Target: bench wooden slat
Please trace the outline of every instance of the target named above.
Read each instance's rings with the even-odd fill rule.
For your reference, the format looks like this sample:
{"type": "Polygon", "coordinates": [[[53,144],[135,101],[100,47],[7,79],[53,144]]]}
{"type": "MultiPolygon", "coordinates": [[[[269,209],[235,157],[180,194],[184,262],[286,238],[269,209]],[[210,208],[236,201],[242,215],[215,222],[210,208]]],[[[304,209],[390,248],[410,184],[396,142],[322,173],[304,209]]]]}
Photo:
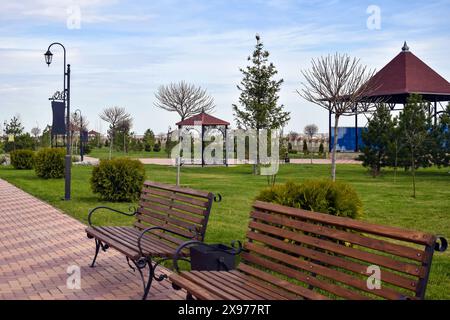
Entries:
{"type": "Polygon", "coordinates": [[[388,226],[384,226],[355,220],[348,218],[338,217],[326,214],[318,213],[295,208],[291,208],[275,204],[258,201],[255,201],[253,206],[254,208],[288,215],[294,217],[306,219],[340,227],[349,228],[359,231],[370,233],[398,240],[402,240],[418,244],[427,245],[434,245],[436,239],[433,235],[421,232],[408,230],[400,228],[388,226]]]}
{"type": "MultiPolygon", "coordinates": [[[[397,292],[386,287],[383,287],[378,290],[370,290],[367,286],[367,282],[363,280],[336,270],[319,265],[319,264],[298,259],[278,251],[247,243],[246,247],[250,249],[252,253],[256,253],[264,255],[266,258],[259,257],[252,254],[243,253],[242,256],[245,261],[244,263],[251,262],[258,264],[277,272],[283,273],[287,275],[295,276],[298,273],[292,272],[292,268],[285,268],[279,263],[274,263],[266,259],[268,257],[272,258],[308,272],[314,273],[326,278],[337,281],[341,283],[378,296],[389,299],[400,299],[404,296],[397,292]]],[[[337,295],[345,294],[347,298],[352,293],[346,290],[340,290],[335,286],[331,284],[327,284],[323,281],[320,285],[321,288],[337,295]]],[[[307,280],[303,279],[299,275],[298,279],[308,284],[314,285],[312,282],[317,282],[312,277],[307,280]]],[[[363,299],[361,295],[358,293],[359,299],[363,299]]],[[[320,286],[317,283],[315,285],[320,286]]]]}
{"type": "Polygon", "coordinates": [[[110,242],[111,239],[107,236],[99,231],[92,228],[87,228],[86,230],[88,235],[92,236],[101,241],[108,244],[109,246],[113,248],[130,258],[135,258],[139,255],[138,254],[137,248],[131,249],[130,248],[119,243],[114,241],[110,242]]]}
{"type": "Polygon", "coordinates": [[[207,208],[208,206],[208,201],[203,198],[195,198],[187,196],[182,195],[171,191],[165,191],[160,189],[156,189],[148,188],[144,187],[142,191],[143,194],[152,195],[161,197],[166,198],[171,200],[175,200],[183,203],[188,204],[202,208],[207,208]]]}
{"type": "Polygon", "coordinates": [[[252,218],[272,223],[292,227],[304,231],[344,241],[387,253],[421,262],[426,261],[427,257],[424,253],[424,251],[398,244],[392,243],[378,239],[365,237],[361,235],[332,228],[322,225],[317,225],[281,216],[277,216],[257,211],[253,211],[251,215],[252,218]]]}
{"type": "MultiPolygon", "coordinates": [[[[180,238],[173,236],[169,233],[164,232],[166,231],[157,230],[153,230],[155,231],[151,231],[151,233],[158,237],[159,237],[173,243],[177,245],[177,246],[180,245],[186,241],[186,239],[180,238]]],[[[138,222],[135,222],[134,225],[137,229],[142,231],[150,226],[146,225],[145,225],[138,222]]]]}
{"type": "Polygon", "coordinates": [[[416,276],[423,276],[424,271],[420,265],[415,265],[392,259],[388,257],[344,246],[333,242],[322,240],[321,239],[290,231],[266,224],[251,221],[249,225],[250,228],[274,235],[282,237],[302,243],[310,245],[320,249],[329,250],[334,252],[340,254],[360,260],[368,262],[408,274],[416,276]]]}
{"type": "Polygon", "coordinates": [[[295,269],[262,257],[251,254],[244,253],[243,256],[246,260],[246,264],[250,262],[271,270],[278,273],[301,282],[309,286],[309,288],[319,288],[335,295],[346,299],[359,300],[367,298],[357,292],[351,290],[329,282],[319,279],[312,274],[313,270],[304,270],[300,272],[295,269]]]}
{"type": "Polygon", "coordinates": [[[239,300],[261,300],[262,298],[246,290],[240,285],[234,283],[228,280],[223,279],[213,272],[206,273],[198,271],[192,271],[191,273],[199,278],[212,284],[220,286],[221,290],[222,290],[237,298],[239,300]]]}
{"type": "Polygon", "coordinates": [[[275,298],[283,298],[282,296],[273,294],[272,292],[262,287],[252,283],[247,279],[243,279],[236,276],[234,272],[212,271],[209,274],[215,275],[221,279],[220,283],[231,283],[235,286],[237,286],[245,288],[246,292],[250,292],[254,297],[254,299],[259,300],[270,300],[275,298]]]}
{"type": "Polygon", "coordinates": [[[165,228],[168,230],[179,233],[181,235],[187,238],[190,238],[194,236],[194,233],[191,232],[184,228],[182,228],[172,224],[168,224],[152,217],[147,215],[145,216],[140,215],[137,217],[139,222],[145,222],[151,225],[149,226],[156,226],[165,228]]]}
{"type": "Polygon", "coordinates": [[[204,300],[220,300],[221,296],[215,295],[210,291],[199,285],[187,279],[183,276],[183,273],[179,274],[171,273],[170,278],[171,282],[178,286],[182,288],[189,288],[189,292],[194,296],[199,299],[204,300]]]}
{"type": "MultiPolygon", "coordinates": [[[[109,238],[108,244],[112,244],[114,242],[120,243],[121,245],[133,250],[139,253],[137,242],[137,237],[134,238],[125,233],[121,233],[121,228],[103,228],[105,227],[96,229],[109,238]]],[[[167,255],[171,255],[175,248],[170,248],[166,246],[161,242],[150,245],[145,244],[147,243],[142,243],[143,254],[149,254],[158,256],[167,255]]]]}
{"type": "MultiPolygon", "coordinates": [[[[341,256],[331,255],[301,246],[296,245],[261,234],[249,231],[247,234],[248,239],[261,242],[277,248],[286,251],[326,264],[345,269],[363,275],[367,276],[367,265],[360,264],[353,261],[344,259],[341,256]]],[[[409,290],[416,291],[418,279],[412,279],[384,270],[383,271],[383,282],[390,283],[409,290]]]]}
{"type": "Polygon", "coordinates": [[[240,263],[237,269],[247,274],[269,283],[273,285],[288,291],[300,297],[308,299],[319,300],[329,300],[329,298],[323,295],[303,287],[294,284],[285,280],[263,271],[257,269],[253,267],[246,264],[240,263]]]}
{"type": "Polygon", "coordinates": [[[208,192],[190,188],[176,186],[162,183],[159,182],[147,181],[143,184],[147,187],[151,187],[160,189],[165,190],[167,190],[187,195],[192,196],[194,196],[209,199],[212,195],[212,194],[208,192]]]}
{"type": "Polygon", "coordinates": [[[200,231],[201,226],[193,223],[177,219],[169,215],[165,215],[161,214],[160,213],[149,208],[144,209],[140,208],[139,210],[138,208],[138,214],[136,215],[136,219],[145,221],[145,218],[148,217],[156,219],[161,221],[161,223],[170,224],[183,229],[190,230],[195,230],[200,231]]]}
{"type": "MultiPolygon", "coordinates": [[[[197,215],[189,214],[174,210],[162,207],[158,208],[161,214],[164,214],[174,216],[186,221],[189,221],[196,224],[203,225],[205,221],[205,218],[197,215]]],[[[142,203],[139,203],[140,207],[139,206],[138,210],[143,210],[143,211],[147,210],[147,206],[142,203]]]]}
{"type": "Polygon", "coordinates": [[[226,300],[238,300],[236,296],[222,290],[222,288],[217,286],[214,284],[212,284],[206,280],[200,278],[192,272],[182,272],[181,275],[185,278],[198,285],[206,289],[212,293],[214,295],[226,300]]]}
{"type": "Polygon", "coordinates": [[[154,204],[161,206],[161,205],[165,206],[169,209],[177,209],[182,212],[203,216],[208,213],[205,208],[201,208],[176,202],[166,198],[161,198],[143,194],[141,197],[141,201],[140,204],[144,207],[154,204]]]}
{"type": "Polygon", "coordinates": [[[229,278],[236,278],[236,280],[240,281],[244,284],[257,290],[263,293],[268,295],[268,300],[287,300],[291,299],[292,300],[296,299],[296,296],[286,291],[258,280],[235,270],[229,272],[229,278]]]}
{"type": "MultiPolygon", "coordinates": [[[[147,250],[147,252],[157,251],[164,251],[167,253],[173,252],[177,247],[173,243],[169,243],[157,238],[152,238],[150,234],[147,234],[142,237],[141,244],[144,250],[147,250]]],[[[112,228],[109,232],[116,232],[123,235],[129,239],[131,243],[135,243],[137,246],[137,243],[140,233],[137,229],[131,228],[112,228]]]]}

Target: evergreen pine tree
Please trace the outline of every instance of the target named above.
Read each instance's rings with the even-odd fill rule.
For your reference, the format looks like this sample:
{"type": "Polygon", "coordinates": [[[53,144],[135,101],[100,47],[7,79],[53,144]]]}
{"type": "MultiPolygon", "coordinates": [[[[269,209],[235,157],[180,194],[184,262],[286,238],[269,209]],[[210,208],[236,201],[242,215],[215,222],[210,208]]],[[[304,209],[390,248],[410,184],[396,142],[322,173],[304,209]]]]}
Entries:
{"type": "Polygon", "coordinates": [[[409,96],[407,103],[399,116],[399,127],[400,135],[404,145],[408,152],[409,156],[411,171],[412,175],[413,195],[414,199],[416,196],[416,188],[415,171],[419,164],[420,156],[424,154],[424,142],[426,141],[428,133],[427,128],[427,120],[426,113],[427,105],[423,100],[421,96],[416,94],[409,96]]]}
{"type": "Polygon", "coordinates": [[[308,148],[307,141],[305,140],[303,140],[303,151],[304,155],[307,155],[308,153],[308,148]]]}
{"type": "Polygon", "coordinates": [[[319,146],[319,154],[322,155],[324,154],[324,145],[322,141],[321,142],[319,146]]]}
{"type": "Polygon", "coordinates": [[[373,176],[375,177],[379,175],[382,167],[388,165],[388,148],[391,141],[395,126],[395,124],[391,116],[389,109],[385,104],[379,105],[374,113],[372,118],[368,121],[367,130],[362,132],[362,138],[364,145],[362,149],[362,156],[363,166],[370,168],[373,176]]]}
{"type": "MultiPolygon", "coordinates": [[[[239,105],[233,104],[233,108],[234,114],[238,127],[248,129],[255,129],[258,135],[257,138],[259,141],[259,130],[264,129],[270,130],[283,128],[290,119],[290,113],[284,111],[284,106],[278,103],[280,89],[284,79],[276,80],[273,78],[278,72],[272,62],[268,63],[269,52],[265,50],[258,34],[256,37],[257,43],[252,56],[247,59],[252,63],[244,69],[240,69],[243,75],[242,81],[237,87],[240,92],[239,105]]],[[[259,163],[259,148],[257,151],[257,166],[259,163]]],[[[256,166],[254,170],[256,174],[256,166]]]]}
{"type": "Polygon", "coordinates": [[[144,134],[143,140],[144,144],[145,151],[148,152],[152,151],[153,147],[155,144],[155,136],[152,130],[151,129],[147,129],[144,134]]]}

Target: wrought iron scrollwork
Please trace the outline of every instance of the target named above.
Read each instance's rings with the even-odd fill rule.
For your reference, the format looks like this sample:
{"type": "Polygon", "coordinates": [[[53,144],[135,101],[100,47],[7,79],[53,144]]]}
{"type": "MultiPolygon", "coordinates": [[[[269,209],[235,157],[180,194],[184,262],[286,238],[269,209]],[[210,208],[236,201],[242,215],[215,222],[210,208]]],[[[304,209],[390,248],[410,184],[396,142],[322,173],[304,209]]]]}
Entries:
{"type": "Polygon", "coordinates": [[[52,97],[50,98],[49,99],[49,100],[53,100],[53,101],[57,100],[58,101],[62,101],[66,100],[67,96],[65,89],[64,91],[56,91],[52,97]]]}
{"type": "Polygon", "coordinates": [[[128,213],[118,210],[108,207],[103,206],[99,206],[91,210],[88,215],[88,220],[89,226],[93,226],[92,221],[91,221],[93,213],[101,209],[102,209],[117,213],[127,216],[135,216],[137,213],[137,208],[132,206],[129,207],[129,213],[128,213]]]}
{"type": "Polygon", "coordinates": [[[214,195],[214,202],[219,203],[222,201],[222,196],[219,192],[217,195],[214,195]]]}
{"type": "Polygon", "coordinates": [[[444,237],[440,236],[438,236],[435,245],[435,250],[439,252],[443,252],[447,250],[448,246],[448,242],[447,241],[444,237]]]}

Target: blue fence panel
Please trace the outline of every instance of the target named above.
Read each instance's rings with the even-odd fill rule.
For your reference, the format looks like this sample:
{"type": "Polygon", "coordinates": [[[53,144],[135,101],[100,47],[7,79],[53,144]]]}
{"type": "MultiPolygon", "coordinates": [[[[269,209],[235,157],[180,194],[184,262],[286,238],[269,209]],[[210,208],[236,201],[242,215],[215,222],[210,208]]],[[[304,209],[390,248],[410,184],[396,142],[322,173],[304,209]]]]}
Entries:
{"type": "MultiPolygon", "coordinates": [[[[354,127],[339,127],[338,132],[337,151],[342,152],[355,152],[356,146],[356,132],[354,127]]],[[[366,129],[365,128],[357,128],[358,136],[358,147],[360,150],[363,146],[362,135],[362,131],[366,129]]],[[[332,128],[330,146],[330,151],[333,147],[334,143],[334,131],[332,128]]]]}

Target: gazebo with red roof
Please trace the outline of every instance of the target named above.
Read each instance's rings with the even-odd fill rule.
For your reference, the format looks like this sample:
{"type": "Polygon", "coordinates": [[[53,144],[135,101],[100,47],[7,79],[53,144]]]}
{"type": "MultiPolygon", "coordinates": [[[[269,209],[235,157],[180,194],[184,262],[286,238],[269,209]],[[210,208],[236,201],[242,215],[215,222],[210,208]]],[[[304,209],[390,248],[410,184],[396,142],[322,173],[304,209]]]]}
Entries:
{"type": "MultiPolygon", "coordinates": [[[[430,102],[429,114],[434,117],[434,122],[436,123],[438,114],[443,112],[444,108],[439,102],[450,101],[450,83],[420,59],[411,52],[406,42],[405,42],[401,52],[382,69],[373,76],[369,81],[368,88],[375,88],[368,92],[363,99],[363,103],[377,103],[382,102],[388,104],[392,111],[402,109],[396,109],[396,105],[405,105],[410,94],[420,94],[424,100],[430,102]],[[442,110],[438,112],[438,102],[442,110]],[[430,104],[434,104],[433,111],[430,104]]],[[[355,115],[356,149],[358,149],[357,118],[358,115],[356,111],[355,115]]],[[[331,142],[331,112],[329,118],[329,133],[331,142]]],[[[365,111],[370,112],[370,110],[365,111]]]]}
{"type": "MultiPolygon", "coordinates": [[[[382,101],[393,106],[397,104],[406,104],[408,97],[412,94],[420,94],[424,99],[437,105],[437,102],[450,101],[450,83],[411,52],[406,41],[401,52],[369,81],[369,87],[373,86],[375,89],[371,91],[366,95],[365,100],[369,101],[382,101]]],[[[436,116],[437,108],[434,114],[436,116]]]]}
{"type": "MultiPolygon", "coordinates": [[[[227,136],[227,130],[230,123],[215,117],[205,112],[200,113],[177,123],[176,124],[181,132],[182,129],[192,130],[196,127],[201,127],[201,132],[202,154],[201,165],[204,166],[205,164],[204,154],[205,144],[204,139],[205,131],[211,129],[215,129],[219,130],[222,134],[224,139],[224,145],[225,147],[227,136]]],[[[223,164],[228,166],[227,154],[228,153],[224,152],[223,164]]]]}

